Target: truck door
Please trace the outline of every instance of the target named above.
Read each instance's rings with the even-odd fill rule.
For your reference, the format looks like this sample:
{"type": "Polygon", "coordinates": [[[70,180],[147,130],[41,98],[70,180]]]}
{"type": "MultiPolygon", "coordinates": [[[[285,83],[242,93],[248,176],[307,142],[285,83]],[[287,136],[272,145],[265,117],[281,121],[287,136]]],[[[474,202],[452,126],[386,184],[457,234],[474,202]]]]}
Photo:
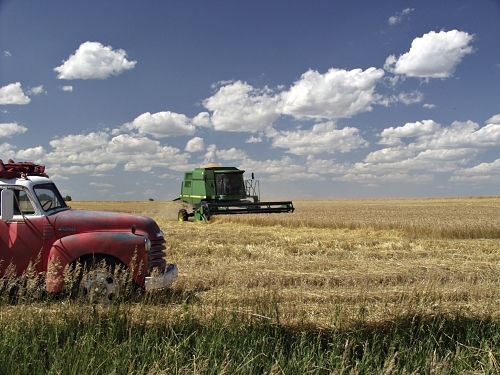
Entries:
{"type": "Polygon", "coordinates": [[[22,275],[30,266],[33,267],[30,271],[39,272],[43,271],[43,253],[44,225],[48,224],[45,218],[36,213],[34,207],[25,190],[16,189],[14,192],[14,215],[11,221],[0,221],[0,276],[16,276],[22,275]]]}

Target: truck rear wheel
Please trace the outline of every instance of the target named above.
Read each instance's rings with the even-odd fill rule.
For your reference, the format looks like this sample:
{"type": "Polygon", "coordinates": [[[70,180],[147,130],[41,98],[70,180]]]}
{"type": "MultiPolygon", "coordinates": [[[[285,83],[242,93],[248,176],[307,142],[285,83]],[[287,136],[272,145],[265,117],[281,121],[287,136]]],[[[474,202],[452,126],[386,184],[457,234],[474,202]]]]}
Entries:
{"type": "Polygon", "coordinates": [[[180,209],[178,213],[178,221],[188,221],[188,214],[187,210],[183,209],[180,209]]]}
{"type": "Polygon", "coordinates": [[[129,273],[125,267],[114,259],[109,257],[93,257],[84,261],[78,283],[78,293],[85,303],[98,303],[105,304],[121,300],[126,296],[128,287],[133,282],[129,276],[129,273]]]}

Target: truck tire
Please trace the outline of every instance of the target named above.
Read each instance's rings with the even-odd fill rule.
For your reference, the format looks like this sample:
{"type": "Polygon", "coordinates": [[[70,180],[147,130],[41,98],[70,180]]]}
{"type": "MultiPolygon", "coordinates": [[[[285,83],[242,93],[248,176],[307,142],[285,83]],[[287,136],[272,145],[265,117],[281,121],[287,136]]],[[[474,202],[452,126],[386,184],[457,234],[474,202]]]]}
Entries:
{"type": "Polygon", "coordinates": [[[188,221],[188,215],[187,210],[183,209],[180,209],[178,213],[178,221],[182,222],[183,221],[188,221]]]}
{"type": "Polygon", "coordinates": [[[83,301],[87,303],[91,303],[106,304],[122,300],[129,294],[131,286],[133,282],[125,266],[111,257],[97,256],[85,260],[81,268],[81,273],[78,279],[78,294],[83,301]]]}

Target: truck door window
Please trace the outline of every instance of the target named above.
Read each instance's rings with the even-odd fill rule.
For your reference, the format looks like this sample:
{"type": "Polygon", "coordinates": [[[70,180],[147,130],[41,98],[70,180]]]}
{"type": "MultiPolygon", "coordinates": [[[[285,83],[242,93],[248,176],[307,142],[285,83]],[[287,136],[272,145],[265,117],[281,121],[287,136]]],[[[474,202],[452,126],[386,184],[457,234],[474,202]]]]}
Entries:
{"type": "Polygon", "coordinates": [[[25,190],[15,190],[14,209],[14,214],[31,215],[35,214],[35,210],[25,190]]]}
{"type": "Polygon", "coordinates": [[[25,190],[13,188],[12,190],[14,194],[14,201],[13,203],[14,215],[31,215],[35,214],[35,210],[33,205],[29,198],[29,197],[25,190]]]}

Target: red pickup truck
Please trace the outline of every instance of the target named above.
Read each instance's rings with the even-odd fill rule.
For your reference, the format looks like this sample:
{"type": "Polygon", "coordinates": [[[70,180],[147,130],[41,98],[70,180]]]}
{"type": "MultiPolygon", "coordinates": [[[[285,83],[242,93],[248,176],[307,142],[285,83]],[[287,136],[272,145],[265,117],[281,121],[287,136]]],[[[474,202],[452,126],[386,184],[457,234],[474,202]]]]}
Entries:
{"type": "Polygon", "coordinates": [[[68,270],[78,270],[78,276],[74,278],[70,289],[82,293],[87,300],[96,301],[109,301],[122,296],[127,286],[117,277],[118,273],[127,275],[135,284],[147,290],[167,288],[177,277],[178,270],[176,264],[167,264],[165,260],[165,240],[164,235],[155,221],[149,218],[127,214],[81,210],[73,210],[68,206],[55,185],[45,173],[45,167],[28,162],[15,163],[11,160],[5,164],[0,160],[0,278],[18,277],[28,272],[42,278],[45,282],[45,289],[49,292],[60,292],[66,287],[68,270]]]}

